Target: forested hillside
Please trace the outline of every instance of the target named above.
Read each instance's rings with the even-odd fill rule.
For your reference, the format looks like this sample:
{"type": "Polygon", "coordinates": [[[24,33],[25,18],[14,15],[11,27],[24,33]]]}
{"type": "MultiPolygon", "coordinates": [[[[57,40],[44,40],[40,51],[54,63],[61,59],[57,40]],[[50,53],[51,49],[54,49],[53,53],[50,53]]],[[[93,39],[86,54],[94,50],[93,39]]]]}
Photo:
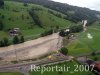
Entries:
{"type": "Polygon", "coordinates": [[[86,19],[88,20],[88,24],[89,22],[90,24],[97,20],[97,18],[98,20],[97,15],[100,15],[100,12],[98,11],[91,10],[87,8],[77,7],[78,6],[73,6],[66,4],[55,2],[54,2],[50,0],[14,0],[17,1],[28,2],[37,4],[42,5],[46,7],[60,12],[66,15],[65,19],[72,20],[70,21],[76,22],[86,19]]]}
{"type": "Polygon", "coordinates": [[[0,4],[0,39],[2,39],[6,37],[9,38],[7,37],[11,38],[10,34],[9,36],[9,31],[13,29],[14,28],[19,28],[21,32],[21,35],[25,36],[26,39],[31,39],[39,37],[42,33],[48,30],[53,28],[55,29],[61,27],[59,28],[64,28],[70,26],[68,25],[73,25],[74,23],[65,19],[64,18],[65,15],[56,11],[49,9],[39,5],[33,4],[29,4],[20,2],[10,1],[4,1],[4,2],[1,0],[0,1],[1,1],[0,4]]]}
{"type": "MultiPolygon", "coordinates": [[[[19,36],[17,37],[21,37],[23,39],[24,36],[25,40],[29,40],[34,39],[39,37],[48,35],[52,33],[54,31],[56,32],[60,27],[60,29],[64,28],[64,29],[74,25],[75,32],[76,31],[79,24],[82,20],[88,20],[88,25],[92,23],[98,19],[97,15],[99,15],[100,13],[100,12],[88,9],[89,8],[83,8],[60,3],[47,0],[0,0],[0,37],[1,35],[0,40],[3,40],[4,43],[5,39],[6,41],[11,40],[14,38],[12,35],[15,31],[17,36],[18,34],[19,36]],[[16,33],[16,28],[19,31],[17,32],[16,33]]],[[[81,28],[82,30],[82,24],[81,27],[79,25],[79,32],[81,28]]],[[[0,41],[1,42],[2,44],[2,41],[0,41]]]]}

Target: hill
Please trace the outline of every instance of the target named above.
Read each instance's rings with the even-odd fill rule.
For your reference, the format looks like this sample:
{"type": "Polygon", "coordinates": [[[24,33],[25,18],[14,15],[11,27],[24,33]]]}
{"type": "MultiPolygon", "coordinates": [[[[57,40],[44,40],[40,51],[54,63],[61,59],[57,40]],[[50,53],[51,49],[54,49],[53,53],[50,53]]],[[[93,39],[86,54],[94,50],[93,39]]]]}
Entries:
{"type": "Polygon", "coordinates": [[[4,26],[3,28],[4,29],[0,31],[0,37],[1,35],[0,39],[4,38],[5,37],[9,37],[11,40],[11,38],[8,33],[9,30],[13,28],[20,28],[22,35],[24,35],[26,39],[33,39],[39,37],[41,33],[42,33],[46,30],[51,28],[62,27],[60,28],[65,27],[66,27],[73,24],[74,23],[63,18],[65,15],[56,11],[52,10],[48,8],[46,8],[40,5],[33,4],[29,4],[25,5],[25,3],[18,2],[12,1],[4,1],[4,7],[2,8],[0,8],[0,21],[2,21],[4,26]],[[36,19],[33,18],[38,18],[37,21],[38,19],[41,23],[41,26],[43,27],[38,26],[40,25],[36,23],[36,19]],[[31,10],[33,15],[33,9],[35,12],[33,16],[29,14],[31,13],[30,12],[31,10]]]}
{"type": "Polygon", "coordinates": [[[28,3],[33,3],[45,6],[46,7],[60,12],[66,15],[65,19],[67,19],[74,22],[83,21],[81,20],[87,19],[89,24],[93,23],[94,22],[98,19],[97,15],[100,15],[100,12],[99,11],[91,10],[87,8],[85,8],[74,6],[68,4],[64,4],[62,3],[56,2],[49,0],[16,0],[14,1],[19,1],[27,3],[30,2],[28,3]]]}
{"type": "Polygon", "coordinates": [[[98,51],[99,53],[100,48],[99,44],[100,44],[99,40],[100,36],[99,33],[100,35],[100,21],[96,21],[96,22],[92,24],[93,25],[88,27],[86,32],[81,32],[76,34],[77,36],[77,37],[72,43],[67,46],[67,47],[69,50],[69,54],[72,55],[76,55],[74,56],[85,54],[94,52],[98,51]],[[89,38],[88,34],[89,36],[89,33],[92,38],[89,38]]]}

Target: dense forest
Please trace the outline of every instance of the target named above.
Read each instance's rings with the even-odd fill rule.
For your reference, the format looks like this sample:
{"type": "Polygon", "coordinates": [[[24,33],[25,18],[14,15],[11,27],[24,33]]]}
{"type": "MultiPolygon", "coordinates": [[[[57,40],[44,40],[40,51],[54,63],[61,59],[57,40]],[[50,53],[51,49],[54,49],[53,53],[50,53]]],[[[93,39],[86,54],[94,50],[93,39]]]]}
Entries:
{"type": "MultiPolygon", "coordinates": [[[[2,21],[0,17],[0,30],[3,30],[4,26],[2,21]]],[[[4,5],[4,1],[2,0],[0,0],[0,7],[1,9],[4,5]]],[[[1,17],[4,18],[4,16],[1,17]]]]}
{"type": "Polygon", "coordinates": [[[40,26],[38,27],[43,27],[40,20],[39,19],[38,15],[36,13],[36,9],[32,8],[33,9],[29,10],[29,13],[30,15],[33,19],[36,25],[40,26]]]}
{"type": "Polygon", "coordinates": [[[0,0],[0,6],[1,8],[4,4],[4,1],[2,0],[0,0]]]}
{"type": "Polygon", "coordinates": [[[91,10],[87,8],[77,7],[78,6],[73,6],[66,4],[61,3],[52,1],[50,0],[14,0],[17,1],[21,1],[27,3],[31,2],[32,3],[42,5],[45,7],[58,11],[66,15],[65,18],[66,19],[67,19],[74,22],[83,21],[81,20],[87,19],[88,21],[88,23],[92,23],[98,19],[96,15],[100,15],[100,12],[99,11],[91,10]]]}

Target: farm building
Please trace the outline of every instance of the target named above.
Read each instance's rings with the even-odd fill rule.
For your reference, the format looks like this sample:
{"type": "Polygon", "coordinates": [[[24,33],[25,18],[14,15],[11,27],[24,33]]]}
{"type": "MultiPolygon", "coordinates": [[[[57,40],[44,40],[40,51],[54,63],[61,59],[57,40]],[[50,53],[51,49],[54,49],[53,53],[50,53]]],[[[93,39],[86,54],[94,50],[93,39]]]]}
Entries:
{"type": "Polygon", "coordinates": [[[9,31],[9,35],[12,36],[20,35],[21,33],[20,28],[14,28],[9,31]]]}

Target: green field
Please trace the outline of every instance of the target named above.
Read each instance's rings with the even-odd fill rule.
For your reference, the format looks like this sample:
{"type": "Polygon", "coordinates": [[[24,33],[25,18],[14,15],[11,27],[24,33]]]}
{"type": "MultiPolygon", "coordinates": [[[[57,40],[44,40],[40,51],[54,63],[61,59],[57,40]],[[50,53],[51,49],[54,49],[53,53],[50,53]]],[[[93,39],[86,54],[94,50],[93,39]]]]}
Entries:
{"type": "Polygon", "coordinates": [[[24,75],[22,73],[16,72],[0,72],[0,75],[24,75]]]}
{"type": "Polygon", "coordinates": [[[67,71],[67,69],[65,72],[59,71],[61,72],[57,71],[51,72],[53,71],[47,72],[47,71],[42,74],[40,73],[42,72],[30,72],[30,75],[95,75],[93,74],[92,73],[88,71],[86,72],[87,71],[82,71],[82,72],[78,70],[77,72],[73,71],[75,70],[75,66],[73,65],[80,65],[74,61],[70,62],[66,62],[62,63],[56,65],[50,66],[49,67],[59,66],[60,68],[62,65],[62,68],[65,64],[66,68],[69,67],[71,68],[67,71]]]}
{"type": "Polygon", "coordinates": [[[95,61],[100,61],[100,54],[97,54],[93,56],[92,55],[90,56],[87,57],[90,58],[94,60],[95,61]]]}
{"type": "Polygon", "coordinates": [[[70,56],[71,55],[79,55],[92,52],[99,51],[100,49],[100,39],[99,41],[100,37],[100,27],[99,22],[94,23],[92,26],[89,26],[87,31],[85,32],[81,32],[75,35],[77,35],[76,41],[75,39],[70,45],[69,43],[68,47],[70,56]],[[88,33],[92,35],[93,38],[91,39],[90,40],[87,36],[88,33]]]}
{"type": "Polygon", "coordinates": [[[33,4],[28,4],[27,8],[26,5],[25,7],[23,3],[11,1],[5,1],[5,4],[3,10],[1,7],[0,10],[0,20],[2,20],[4,24],[4,30],[2,31],[0,31],[0,39],[1,39],[5,37],[9,37],[10,39],[8,32],[9,29],[14,28],[20,28],[22,32],[22,35],[24,35],[26,39],[30,39],[30,38],[32,39],[33,37],[33,39],[38,37],[41,35],[38,35],[44,32],[44,31],[52,26],[53,27],[60,26],[61,28],[64,27],[68,27],[68,26],[73,24],[73,23],[69,21],[62,18],[60,18],[48,12],[48,10],[51,10],[52,12],[61,14],[63,17],[64,15],[60,13],[50,9],[44,7],[39,5],[33,4]],[[45,28],[41,28],[37,26],[39,25],[35,25],[34,21],[31,16],[30,16],[28,11],[32,8],[38,9],[42,9],[40,10],[38,10],[36,14],[38,15],[40,22],[41,20],[42,26],[45,28]],[[3,19],[2,17],[3,15],[3,19]]]}

